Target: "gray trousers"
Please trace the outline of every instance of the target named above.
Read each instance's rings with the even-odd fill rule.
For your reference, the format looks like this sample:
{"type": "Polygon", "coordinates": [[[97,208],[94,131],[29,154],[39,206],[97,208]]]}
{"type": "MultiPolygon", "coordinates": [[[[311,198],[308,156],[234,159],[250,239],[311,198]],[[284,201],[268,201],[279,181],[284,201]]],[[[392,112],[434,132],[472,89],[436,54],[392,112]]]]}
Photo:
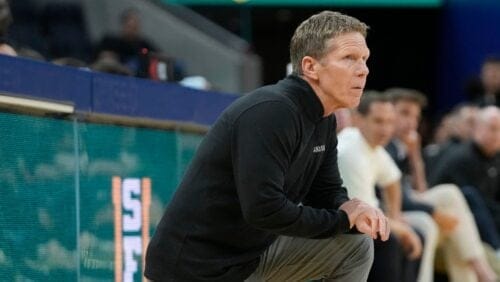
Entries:
{"type": "Polygon", "coordinates": [[[317,279],[323,279],[323,281],[334,281],[359,282],[366,281],[372,264],[374,255],[373,244],[373,240],[369,237],[365,235],[355,235],[348,234],[335,236],[334,238],[317,240],[292,237],[280,236],[266,251],[261,257],[260,264],[254,273],[245,281],[249,282],[272,281],[280,282],[301,281],[309,281],[317,279]]]}

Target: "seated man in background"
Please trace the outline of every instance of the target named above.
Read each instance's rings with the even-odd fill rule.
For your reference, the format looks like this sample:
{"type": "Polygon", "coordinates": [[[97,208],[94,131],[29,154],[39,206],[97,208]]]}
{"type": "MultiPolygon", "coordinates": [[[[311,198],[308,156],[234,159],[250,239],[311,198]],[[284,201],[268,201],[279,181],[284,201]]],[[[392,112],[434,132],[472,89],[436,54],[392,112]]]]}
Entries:
{"type": "Polygon", "coordinates": [[[112,54],[108,53],[108,57],[114,56],[122,63],[134,70],[138,68],[136,60],[140,55],[156,50],[153,44],[141,36],[141,23],[139,13],[136,9],[130,8],[123,11],[120,16],[121,32],[117,35],[107,35],[101,40],[96,49],[96,57],[100,57],[101,53],[111,52],[112,54]]]}
{"type": "Polygon", "coordinates": [[[339,134],[338,154],[339,170],[348,190],[349,196],[358,198],[378,208],[379,202],[375,193],[375,185],[381,187],[386,206],[385,212],[389,217],[392,232],[388,242],[375,241],[375,261],[367,281],[393,281],[397,282],[412,281],[431,281],[433,277],[434,254],[437,241],[437,228],[430,216],[423,212],[413,212],[404,219],[401,210],[401,190],[400,183],[401,173],[383,147],[389,142],[393,135],[395,124],[395,112],[394,107],[388,98],[378,93],[371,92],[365,93],[353,117],[355,127],[346,127],[339,134]],[[419,257],[421,257],[422,245],[418,236],[406,222],[415,219],[423,222],[422,226],[428,226],[427,230],[423,230],[426,246],[424,253],[426,257],[423,261],[419,271],[419,257]],[[430,234],[425,233],[430,230],[430,234]]]}
{"type": "Polygon", "coordinates": [[[432,175],[435,171],[435,167],[443,156],[447,155],[457,146],[465,142],[468,142],[472,137],[472,132],[474,125],[475,116],[478,110],[478,107],[472,104],[458,104],[447,116],[447,121],[444,126],[447,126],[448,135],[445,141],[441,144],[432,144],[425,147],[423,151],[423,155],[425,163],[426,173],[429,180],[433,177],[432,175]]]}
{"type": "Polygon", "coordinates": [[[459,282],[474,281],[496,281],[497,277],[487,261],[474,218],[464,197],[457,186],[449,184],[439,185],[428,190],[424,164],[422,159],[420,137],[417,131],[422,109],[426,104],[426,97],[421,93],[413,89],[393,88],[386,91],[395,106],[396,112],[396,129],[395,136],[386,148],[390,155],[395,160],[403,174],[401,186],[413,201],[418,201],[432,206],[433,210],[440,210],[442,215],[453,215],[459,220],[456,228],[450,228],[449,217],[434,217],[440,228],[443,239],[440,246],[443,250],[445,262],[450,280],[459,282]]]}
{"type": "MultiPolygon", "coordinates": [[[[471,187],[481,195],[481,202],[484,202],[493,218],[495,222],[496,230],[492,230],[496,244],[489,243],[494,249],[499,250],[498,235],[500,232],[500,109],[494,106],[490,106],[480,110],[476,116],[472,140],[457,147],[443,158],[438,164],[435,172],[430,180],[431,184],[453,183],[461,187],[471,187]]],[[[488,221],[483,223],[487,226],[491,225],[488,221]]]]}

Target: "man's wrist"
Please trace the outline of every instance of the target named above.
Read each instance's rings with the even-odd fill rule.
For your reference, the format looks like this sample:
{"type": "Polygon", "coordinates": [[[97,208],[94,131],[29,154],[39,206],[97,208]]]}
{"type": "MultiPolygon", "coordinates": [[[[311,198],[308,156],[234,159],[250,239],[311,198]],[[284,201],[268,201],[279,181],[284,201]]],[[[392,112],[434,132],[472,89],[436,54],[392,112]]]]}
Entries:
{"type": "Polygon", "coordinates": [[[339,209],[339,229],[340,233],[348,233],[351,229],[352,228],[351,224],[349,220],[349,217],[346,211],[339,209]]]}

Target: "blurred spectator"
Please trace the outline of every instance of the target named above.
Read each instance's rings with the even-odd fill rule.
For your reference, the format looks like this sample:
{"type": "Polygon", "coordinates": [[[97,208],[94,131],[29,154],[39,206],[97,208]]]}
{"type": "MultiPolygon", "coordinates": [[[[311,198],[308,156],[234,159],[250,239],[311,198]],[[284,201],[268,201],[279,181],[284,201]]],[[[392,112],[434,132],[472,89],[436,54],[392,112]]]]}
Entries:
{"type": "Polygon", "coordinates": [[[10,9],[9,3],[5,0],[0,0],[0,54],[15,56],[17,55],[16,51],[8,44],[7,37],[7,32],[9,27],[12,22],[12,15],[10,9]]]}
{"type": "MultiPolygon", "coordinates": [[[[356,126],[358,125],[354,124],[353,113],[351,109],[342,108],[334,112],[336,119],[336,132],[339,133],[343,129],[349,127],[356,126]]],[[[363,95],[365,96],[376,95],[381,95],[383,94],[379,92],[374,90],[366,90],[363,95]]]]}
{"type": "Polygon", "coordinates": [[[70,57],[60,57],[62,58],[57,58],[51,61],[51,62],[57,65],[74,67],[79,68],[83,68],[87,67],[87,64],[83,61],[76,58],[70,57]]]}
{"type": "Polygon", "coordinates": [[[467,86],[466,91],[469,97],[476,103],[481,107],[485,106],[492,105],[500,106],[500,56],[491,56],[486,58],[482,65],[479,79],[474,80],[470,82],[467,86]]]}
{"type": "Polygon", "coordinates": [[[434,177],[432,175],[435,171],[435,167],[443,156],[447,155],[453,148],[462,143],[469,141],[472,137],[475,117],[478,109],[474,104],[459,104],[453,109],[451,113],[446,116],[446,123],[441,125],[444,127],[440,129],[446,133],[446,138],[439,144],[435,143],[429,145],[424,148],[423,152],[426,170],[426,175],[430,178],[434,177]]]}
{"type": "Polygon", "coordinates": [[[462,142],[470,140],[473,134],[474,122],[476,114],[478,110],[477,106],[470,104],[460,104],[455,107],[450,116],[450,137],[458,140],[462,142]]]}
{"type": "Polygon", "coordinates": [[[124,65],[119,62],[114,56],[101,55],[101,57],[90,66],[91,69],[95,71],[109,73],[113,74],[129,76],[133,76],[133,72],[128,68],[124,65]]]}
{"type": "Polygon", "coordinates": [[[460,186],[470,186],[478,189],[487,205],[495,220],[497,230],[500,234],[500,112],[499,108],[493,106],[489,106],[478,113],[472,142],[465,143],[456,148],[453,152],[444,157],[436,169],[434,179],[431,179],[433,183],[454,183],[460,186]]]}
{"type": "Polygon", "coordinates": [[[447,114],[442,117],[438,123],[437,127],[435,128],[431,143],[431,145],[436,144],[436,145],[440,145],[446,142],[447,142],[450,137],[451,134],[450,130],[451,125],[451,114],[447,114]]]}
{"type": "Polygon", "coordinates": [[[43,55],[42,55],[37,51],[31,48],[27,47],[21,47],[20,49],[19,47],[17,53],[19,57],[21,57],[39,61],[45,61],[45,59],[43,55]]]}
{"type": "Polygon", "coordinates": [[[96,51],[96,57],[100,57],[103,52],[111,52],[115,54],[120,62],[137,74],[144,63],[140,60],[149,53],[156,50],[153,44],[141,36],[141,26],[139,14],[138,10],[132,9],[127,9],[120,15],[121,32],[117,35],[106,35],[97,46],[96,51]]]}

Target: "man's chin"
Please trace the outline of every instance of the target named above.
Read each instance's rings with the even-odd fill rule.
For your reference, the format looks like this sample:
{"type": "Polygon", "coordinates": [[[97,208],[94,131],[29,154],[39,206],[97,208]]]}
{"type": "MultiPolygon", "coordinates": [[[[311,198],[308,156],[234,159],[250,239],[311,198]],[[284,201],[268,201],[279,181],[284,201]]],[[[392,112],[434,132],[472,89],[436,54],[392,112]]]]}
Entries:
{"type": "Polygon", "coordinates": [[[361,97],[361,95],[359,98],[355,98],[351,101],[347,107],[348,108],[355,108],[359,105],[361,97]]]}

